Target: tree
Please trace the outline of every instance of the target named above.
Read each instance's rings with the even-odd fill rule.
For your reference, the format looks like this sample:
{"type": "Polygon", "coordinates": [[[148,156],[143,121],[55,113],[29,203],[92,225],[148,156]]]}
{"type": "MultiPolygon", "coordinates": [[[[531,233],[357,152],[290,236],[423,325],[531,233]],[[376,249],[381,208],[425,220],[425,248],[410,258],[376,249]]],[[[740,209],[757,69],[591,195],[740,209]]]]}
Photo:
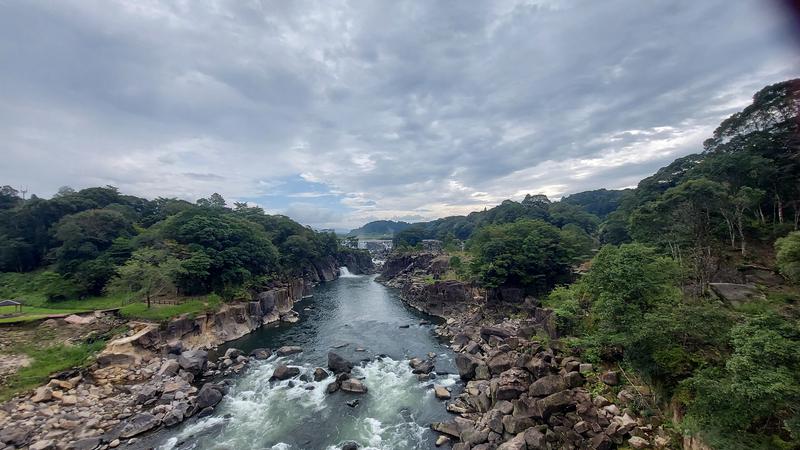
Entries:
{"type": "Polygon", "coordinates": [[[576,256],[570,252],[573,250],[563,243],[564,236],[558,228],[540,220],[530,220],[524,219],[513,223],[487,226],[480,229],[470,240],[468,247],[474,256],[470,266],[473,273],[484,286],[491,288],[503,286],[514,286],[526,288],[535,291],[541,291],[569,278],[572,259],[576,256]]]}
{"type": "Polygon", "coordinates": [[[141,300],[145,300],[149,309],[152,298],[176,291],[174,281],[179,270],[179,261],[175,258],[168,255],[166,251],[149,248],[143,248],[134,252],[129,260],[116,271],[117,278],[113,278],[108,287],[109,292],[129,293],[141,300]]]}
{"type": "Polygon", "coordinates": [[[6,185],[1,187],[0,188],[0,210],[5,210],[10,209],[20,204],[22,200],[19,196],[19,191],[18,191],[10,186],[6,185]]]}
{"type": "Polygon", "coordinates": [[[794,283],[800,284],[800,232],[791,232],[788,236],[776,240],[775,244],[777,265],[781,273],[794,283]]]}
{"type": "Polygon", "coordinates": [[[207,198],[202,198],[197,200],[197,205],[202,207],[213,208],[225,208],[226,202],[223,197],[219,194],[215,192],[207,198]]]}
{"type": "Polygon", "coordinates": [[[643,316],[657,306],[666,303],[674,303],[679,297],[680,292],[677,288],[679,269],[673,260],[659,255],[651,248],[635,243],[618,246],[604,246],[593,259],[591,269],[582,281],[586,290],[594,299],[592,311],[597,318],[597,323],[600,330],[611,341],[620,340],[619,336],[624,335],[642,324],[643,316]]]}

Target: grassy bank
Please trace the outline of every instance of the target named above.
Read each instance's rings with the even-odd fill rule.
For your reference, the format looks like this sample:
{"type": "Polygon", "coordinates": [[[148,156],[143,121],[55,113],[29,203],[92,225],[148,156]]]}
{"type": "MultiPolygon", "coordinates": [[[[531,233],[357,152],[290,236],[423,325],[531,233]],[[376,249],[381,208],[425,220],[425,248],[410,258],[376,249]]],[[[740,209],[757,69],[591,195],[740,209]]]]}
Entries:
{"type": "Polygon", "coordinates": [[[22,314],[16,314],[14,306],[0,307],[0,324],[24,323],[44,319],[50,316],[83,313],[98,310],[105,310],[119,308],[122,316],[129,319],[163,321],[184,314],[195,315],[217,310],[222,304],[221,298],[213,294],[203,296],[184,298],[179,304],[152,304],[151,309],[141,302],[131,303],[125,295],[111,295],[91,297],[83,299],[74,298],[55,301],[48,300],[38,279],[39,271],[29,273],[0,273],[0,299],[15,299],[23,304],[22,314]]]}

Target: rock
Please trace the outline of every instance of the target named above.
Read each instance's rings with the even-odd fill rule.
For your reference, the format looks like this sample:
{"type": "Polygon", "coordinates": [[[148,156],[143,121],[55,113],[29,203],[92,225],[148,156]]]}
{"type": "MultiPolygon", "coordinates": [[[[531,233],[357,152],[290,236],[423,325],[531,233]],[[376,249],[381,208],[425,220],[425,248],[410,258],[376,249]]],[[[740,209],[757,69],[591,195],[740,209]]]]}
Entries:
{"type": "Polygon", "coordinates": [[[300,368],[296,367],[292,367],[285,365],[280,365],[276,367],[270,380],[285,380],[296,376],[300,374],[300,368]]]}
{"type": "Polygon", "coordinates": [[[222,400],[223,394],[216,385],[209,383],[205,383],[197,394],[196,402],[197,408],[201,410],[208,407],[212,407],[218,404],[222,400]]]}
{"type": "Polygon", "coordinates": [[[637,449],[645,449],[649,447],[651,447],[650,446],[649,442],[645,439],[641,437],[637,436],[632,436],[628,441],[628,443],[632,448],[637,449]]]}
{"type": "Polygon", "coordinates": [[[101,444],[101,439],[98,437],[90,437],[71,442],[66,447],[67,450],[93,450],[101,444]]]}
{"type": "Polygon", "coordinates": [[[331,394],[339,390],[340,386],[339,382],[334,381],[334,382],[329,383],[326,388],[326,393],[331,394]]]}
{"type": "Polygon", "coordinates": [[[450,399],[451,395],[449,391],[443,386],[439,385],[434,385],[434,392],[437,399],[443,400],[450,399]]]}
{"type": "Polygon", "coordinates": [[[531,427],[535,425],[534,419],[527,417],[516,417],[512,415],[505,415],[502,419],[503,426],[506,432],[513,434],[516,434],[522,432],[531,427]]]}
{"type": "Polygon", "coordinates": [[[551,365],[548,361],[537,357],[533,357],[524,364],[525,369],[533,375],[533,377],[537,379],[546,376],[550,374],[550,369],[551,365]]]}
{"type": "Polygon", "coordinates": [[[527,445],[524,433],[519,433],[511,439],[497,447],[497,450],[527,450],[527,445]]]}
{"type": "Polygon", "coordinates": [[[128,420],[122,428],[120,434],[120,438],[127,439],[136,436],[152,429],[158,426],[160,422],[156,417],[149,413],[140,413],[128,420]]]}
{"type": "Polygon", "coordinates": [[[301,347],[297,346],[283,346],[276,350],[277,355],[282,357],[285,356],[302,352],[303,350],[301,347]]]}
{"type": "Polygon", "coordinates": [[[550,375],[538,379],[530,385],[528,392],[531,397],[545,397],[564,390],[567,388],[565,380],[561,375],[550,375]]]}
{"type": "Polygon", "coordinates": [[[548,396],[542,399],[538,400],[536,404],[544,418],[548,418],[552,414],[558,412],[563,412],[573,408],[575,406],[572,400],[572,396],[570,391],[562,391],[548,396]]]}
{"type": "Polygon", "coordinates": [[[509,355],[505,353],[501,353],[488,361],[487,365],[491,374],[497,375],[511,368],[513,363],[509,355]]]}
{"type": "Polygon", "coordinates": [[[435,367],[435,363],[430,360],[425,360],[412,369],[412,373],[417,374],[425,374],[429,373],[433,371],[435,367]]]}
{"type": "Polygon", "coordinates": [[[108,443],[109,447],[114,448],[118,447],[121,443],[119,439],[114,439],[109,444],[108,443]]]}
{"type": "Polygon", "coordinates": [[[443,435],[439,435],[435,442],[436,447],[439,447],[450,444],[451,440],[449,437],[443,435]]]}
{"type": "Polygon", "coordinates": [[[535,428],[528,428],[524,433],[524,438],[528,449],[531,450],[546,449],[547,447],[545,435],[541,432],[535,428]]]}
{"type": "Polygon", "coordinates": [[[315,382],[318,382],[323,380],[328,377],[328,373],[323,369],[318,367],[314,370],[313,374],[313,378],[315,382]]]}
{"type": "Polygon", "coordinates": [[[267,359],[272,355],[272,351],[270,349],[264,348],[258,348],[251,351],[250,356],[251,356],[258,360],[263,360],[267,359]]]}
{"type": "Polygon", "coordinates": [[[456,355],[455,361],[460,377],[464,380],[469,380],[475,377],[475,370],[479,362],[479,360],[473,356],[468,354],[460,353],[456,355]]]}
{"type": "Polygon", "coordinates": [[[174,359],[167,359],[161,366],[158,373],[165,376],[169,377],[177,375],[181,367],[178,361],[174,359]]]}
{"type": "Polygon", "coordinates": [[[709,283],[710,290],[724,301],[735,306],[737,306],[750,301],[764,301],[766,298],[755,286],[751,285],[728,283],[709,283]]]}
{"type": "Polygon", "coordinates": [[[77,404],[77,396],[73,395],[63,395],[61,399],[61,404],[64,406],[73,406],[77,404]]]}
{"type": "Polygon", "coordinates": [[[475,369],[475,374],[474,378],[477,380],[487,380],[491,378],[491,374],[489,369],[487,365],[483,363],[479,363],[475,369]]]}
{"type": "Polygon", "coordinates": [[[530,381],[530,374],[521,368],[515,367],[502,372],[498,378],[497,387],[493,397],[497,400],[510,400],[518,398],[521,394],[527,391],[530,381]]]}
{"type": "Polygon", "coordinates": [[[583,375],[578,372],[568,372],[564,377],[565,382],[567,388],[573,388],[578,387],[583,385],[585,381],[583,375]]]}
{"type": "Polygon", "coordinates": [[[10,427],[5,427],[0,430],[0,443],[8,444],[13,447],[21,447],[25,444],[29,437],[31,430],[27,429],[10,427]]]}
{"type": "Polygon", "coordinates": [[[356,450],[360,447],[357,443],[350,441],[351,442],[347,442],[342,445],[341,450],[356,450]]]}
{"type": "Polygon", "coordinates": [[[34,394],[30,400],[35,403],[38,403],[48,401],[53,398],[51,389],[45,386],[37,388],[34,394]]]}
{"type": "Polygon", "coordinates": [[[367,392],[367,387],[359,380],[350,378],[346,380],[341,383],[340,388],[341,390],[346,392],[362,394],[367,392]]]}
{"type": "Polygon", "coordinates": [[[348,407],[354,408],[359,405],[359,401],[358,399],[355,399],[351,400],[346,402],[346,403],[348,407]]]}
{"type": "Polygon", "coordinates": [[[407,325],[400,325],[399,328],[404,329],[410,328],[410,325],[406,324],[407,325]]]}
{"type": "Polygon", "coordinates": [[[511,336],[511,332],[502,328],[498,327],[482,327],[480,330],[480,334],[483,339],[488,341],[490,336],[496,336],[502,339],[507,338],[511,336]]]}
{"type": "Polygon", "coordinates": [[[332,372],[336,374],[343,373],[348,373],[352,370],[353,364],[338,354],[333,352],[328,352],[328,367],[332,372]]]}
{"type": "Polygon", "coordinates": [[[225,359],[229,359],[234,360],[239,356],[243,355],[243,353],[241,350],[234,348],[228,348],[225,353],[224,356],[225,359]]]}
{"type": "Polygon", "coordinates": [[[195,375],[201,374],[204,370],[207,363],[207,352],[201,350],[183,351],[178,357],[178,363],[182,369],[195,375]]]}
{"type": "Polygon", "coordinates": [[[592,438],[590,442],[590,448],[597,450],[610,450],[613,444],[610,439],[607,435],[603,433],[599,433],[592,438]]]}
{"type": "Polygon", "coordinates": [[[608,371],[603,373],[600,377],[601,381],[607,385],[612,386],[617,386],[619,383],[619,376],[618,372],[614,371],[608,371]]]}
{"type": "Polygon", "coordinates": [[[593,365],[588,363],[583,363],[579,365],[579,373],[583,374],[590,373],[593,371],[593,365]]]}
{"type": "Polygon", "coordinates": [[[95,322],[96,318],[93,316],[79,316],[74,314],[68,316],[63,319],[69,324],[80,325],[88,325],[95,322]]]}
{"type": "Polygon", "coordinates": [[[39,440],[28,446],[29,450],[56,450],[55,442],[51,440],[39,440]]]}

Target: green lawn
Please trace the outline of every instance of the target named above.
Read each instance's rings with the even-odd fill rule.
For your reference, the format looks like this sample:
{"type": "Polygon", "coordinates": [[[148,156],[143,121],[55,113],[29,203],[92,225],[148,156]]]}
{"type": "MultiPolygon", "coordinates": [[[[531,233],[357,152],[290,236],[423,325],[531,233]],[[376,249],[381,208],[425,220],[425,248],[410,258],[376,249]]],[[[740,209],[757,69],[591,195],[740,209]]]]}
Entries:
{"type": "Polygon", "coordinates": [[[105,343],[102,339],[91,343],[84,343],[77,345],[66,345],[62,344],[40,348],[34,345],[27,345],[19,348],[17,353],[24,353],[32,359],[29,366],[20,368],[15,374],[10,377],[4,385],[0,386],[0,401],[5,401],[20,392],[28,390],[45,383],[51,374],[75,367],[83,366],[90,361],[92,356],[103,348],[105,343]]]}
{"type": "MultiPolygon", "coordinates": [[[[184,314],[190,314],[194,315],[218,309],[222,302],[218,296],[212,295],[191,298],[178,305],[165,305],[153,304],[149,310],[144,303],[128,303],[125,295],[114,295],[54,301],[48,301],[44,295],[40,292],[38,278],[40,271],[29,273],[0,273],[0,299],[14,299],[24,304],[22,314],[0,318],[0,324],[17,323],[39,320],[54,314],[66,314],[83,313],[95,310],[121,308],[120,313],[123,317],[144,320],[161,321],[184,314]]],[[[14,307],[0,307],[0,315],[15,314],[14,307]]]]}

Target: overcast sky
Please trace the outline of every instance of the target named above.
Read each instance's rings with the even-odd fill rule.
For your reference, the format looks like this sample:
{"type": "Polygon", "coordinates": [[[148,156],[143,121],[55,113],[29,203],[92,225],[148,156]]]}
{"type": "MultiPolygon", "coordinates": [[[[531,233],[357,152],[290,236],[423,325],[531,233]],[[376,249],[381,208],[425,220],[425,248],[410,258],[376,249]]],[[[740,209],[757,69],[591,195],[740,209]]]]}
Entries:
{"type": "Polygon", "coordinates": [[[627,187],[679,156],[698,151],[720,120],[747,104],[753,93],[765,85],[800,75],[797,42],[790,33],[790,16],[769,0],[401,1],[290,1],[0,0],[0,181],[47,198],[65,184],[75,188],[111,184],[130,194],[196,199],[218,191],[229,201],[248,201],[316,227],[352,228],[374,219],[421,220],[472,211],[532,192],[555,197],[590,189],[627,187]]]}

